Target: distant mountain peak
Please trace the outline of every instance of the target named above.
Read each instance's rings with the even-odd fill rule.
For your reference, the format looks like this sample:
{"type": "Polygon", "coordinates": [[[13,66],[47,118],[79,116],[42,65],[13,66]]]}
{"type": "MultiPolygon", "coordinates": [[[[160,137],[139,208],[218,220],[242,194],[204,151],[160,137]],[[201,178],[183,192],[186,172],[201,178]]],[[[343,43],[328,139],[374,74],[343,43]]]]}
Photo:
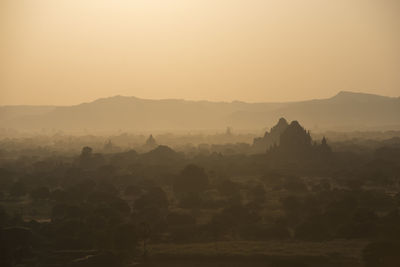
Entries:
{"type": "Polygon", "coordinates": [[[129,102],[139,100],[141,99],[133,96],[128,96],[116,95],[114,96],[107,97],[101,98],[99,98],[91,102],[85,103],[82,104],[89,104],[93,103],[95,104],[112,103],[119,103],[124,102],[122,103],[129,102]]]}
{"type": "Polygon", "coordinates": [[[115,95],[113,96],[108,97],[100,98],[94,101],[106,101],[111,100],[128,99],[140,99],[134,96],[127,96],[119,95],[115,95]]]}
{"type": "Polygon", "coordinates": [[[344,96],[349,95],[356,94],[355,92],[342,90],[343,91],[339,91],[335,96],[344,96]]]}
{"type": "Polygon", "coordinates": [[[340,100],[357,101],[361,101],[363,102],[368,101],[372,101],[377,100],[388,99],[392,97],[383,96],[374,94],[358,92],[346,91],[340,91],[340,92],[331,98],[331,99],[340,100]]]}
{"type": "Polygon", "coordinates": [[[371,94],[364,93],[358,92],[349,91],[341,90],[343,91],[339,91],[334,97],[347,97],[354,96],[369,95],[373,95],[371,94]]]}

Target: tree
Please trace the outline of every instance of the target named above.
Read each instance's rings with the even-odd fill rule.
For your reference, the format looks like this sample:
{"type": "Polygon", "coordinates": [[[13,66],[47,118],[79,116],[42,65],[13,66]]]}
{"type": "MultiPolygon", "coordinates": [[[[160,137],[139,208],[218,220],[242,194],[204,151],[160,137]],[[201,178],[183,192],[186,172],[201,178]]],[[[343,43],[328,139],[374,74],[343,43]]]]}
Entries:
{"type": "Polygon", "coordinates": [[[258,184],[250,187],[248,191],[248,198],[253,200],[257,202],[262,202],[265,198],[265,194],[266,192],[264,187],[262,184],[258,184]]]}
{"type": "Polygon", "coordinates": [[[4,208],[1,205],[0,207],[0,229],[7,224],[9,217],[8,219],[8,215],[4,208]]]}
{"type": "Polygon", "coordinates": [[[50,196],[50,191],[48,187],[44,186],[36,188],[35,189],[31,191],[30,196],[35,200],[41,200],[48,199],[50,196]]]}
{"type": "Polygon", "coordinates": [[[164,230],[166,226],[165,221],[166,214],[168,210],[168,205],[169,205],[167,197],[164,191],[159,187],[150,187],[145,193],[134,202],[133,209],[133,217],[136,222],[139,222],[139,230],[141,238],[144,242],[151,237],[150,235],[154,236],[160,233],[164,230]]]}
{"type": "Polygon", "coordinates": [[[92,155],[93,149],[91,147],[85,146],[84,148],[83,146],[80,157],[83,159],[86,159],[91,157],[92,155]]]}
{"type": "Polygon", "coordinates": [[[148,188],[146,193],[141,196],[135,201],[134,205],[134,209],[138,210],[142,210],[150,208],[153,209],[166,209],[169,205],[167,197],[165,193],[162,189],[163,188],[153,186],[153,187],[148,188]]]}
{"type": "Polygon", "coordinates": [[[86,169],[87,168],[91,167],[97,159],[98,157],[95,158],[93,154],[93,149],[90,147],[87,146],[83,147],[79,158],[79,162],[80,166],[86,169]]]}
{"type": "Polygon", "coordinates": [[[175,179],[173,186],[174,192],[178,194],[188,194],[192,193],[196,194],[200,193],[204,191],[208,188],[209,182],[208,177],[204,169],[194,164],[189,164],[191,165],[187,165],[175,179]]]}
{"type": "Polygon", "coordinates": [[[131,223],[127,223],[117,226],[114,232],[114,245],[117,250],[133,250],[137,247],[138,243],[138,236],[136,230],[135,225],[131,223]]]}
{"type": "Polygon", "coordinates": [[[364,262],[366,267],[373,267],[377,266],[384,267],[394,267],[399,265],[400,259],[400,253],[399,255],[400,247],[400,242],[382,241],[379,242],[373,242],[367,245],[364,249],[362,253],[364,262]]]}
{"type": "Polygon", "coordinates": [[[18,181],[13,184],[10,189],[10,194],[13,198],[14,197],[18,198],[23,196],[26,195],[26,188],[24,184],[22,182],[18,181]]]}
{"type": "Polygon", "coordinates": [[[226,197],[231,197],[235,196],[239,194],[239,185],[236,183],[228,179],[226,179],[217,184],[217,189],[220,194],[226,197]]]}

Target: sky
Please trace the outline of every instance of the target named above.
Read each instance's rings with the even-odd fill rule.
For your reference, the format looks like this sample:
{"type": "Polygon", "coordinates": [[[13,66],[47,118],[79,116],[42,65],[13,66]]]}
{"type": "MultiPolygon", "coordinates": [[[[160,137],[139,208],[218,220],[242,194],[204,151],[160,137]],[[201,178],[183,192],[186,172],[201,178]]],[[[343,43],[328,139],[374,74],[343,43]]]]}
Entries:
{"type": "Polygon", "coordinates": [[[195,100],[265,102],[290,101],[330,97],[342,90],[371,93],[400,97],[400,1],[394,0],[180,0],[0,0],[0,105],[70,105],[116,95],[122,95],[153,99],[174,98],[195,100]]]}

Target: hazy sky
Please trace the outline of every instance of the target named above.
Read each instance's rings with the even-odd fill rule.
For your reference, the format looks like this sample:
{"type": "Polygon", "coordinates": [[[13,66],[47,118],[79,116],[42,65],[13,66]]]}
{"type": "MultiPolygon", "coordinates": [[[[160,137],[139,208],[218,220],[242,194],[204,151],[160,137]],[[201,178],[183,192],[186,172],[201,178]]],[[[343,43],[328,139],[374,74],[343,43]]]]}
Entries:
{"type": "Polygon", "coordinates": [[[115,95],[129,95],[146,98],[180,98],[191,99],[260,101],[282,101],[329,97],[341,90],[360,91],[400,97],[400,1],[394,0],[187,0],[0,0],[0,105],[17,104],[47,104],[68,105],[115,95]]]}

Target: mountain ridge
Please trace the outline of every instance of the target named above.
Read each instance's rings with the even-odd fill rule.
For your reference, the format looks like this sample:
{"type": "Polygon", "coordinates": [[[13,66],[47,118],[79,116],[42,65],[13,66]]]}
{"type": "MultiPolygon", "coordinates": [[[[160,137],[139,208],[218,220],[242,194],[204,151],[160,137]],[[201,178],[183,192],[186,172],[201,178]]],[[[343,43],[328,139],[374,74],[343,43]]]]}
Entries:
{"type": "Polygon", "coordinates": [[[58,129],[66,131],[78,131],[84,129],[95,131],[120,129],[137,131],[142,130],[177,130],[222,129],[228,126],[238,129],[260,129],[270,125],[278,118],[283,117],[301,120],[310,129],[363,129],[393,127],[400,125],[400,98],[346,91],[341,91],[329,98],[290,102],[261,102],[251,103],[239,101],[223,102],[217,102],[202,100],[198,101],[179,99],[162,99],[156,100],[139,98],[132,96],[123,96],[119,95],[97,99],[93,101],[70,106],[41,106],[40,110],[35,110],[35,106],[0,106],[0,122],[3,127],[27,130],[47,128],[58,129]]]}
{"type": "Polygon", "coordinates": [[[95,102],[99,102],[116,99],[129,99],[133,100],[156,101],[179,101],[192,102],[199,103],[197,102],[218,103],[226,103],[231,104],[235,103],[256,104],[273,104],[294,103],[298,103],[319,100],[323,100],[332,99],[340,97],[357,96],[374,96],[384,98],[389,98],[396,99],[400,98],[400,96],[395,97],[393,96],[384,96],[382,95],[369,93],[341,90],[336,94],[330,97],[326,98],[316,98],[303,100],[285,101],[264,101],[250,102],[241,100],[223,101],[201,100],[192,100],[180,98],[164,98],[158,99],[142,98],[134,96],[122,95],[114,95],[106,97],[101,97],[91,101],[68,105],[50,105],[43,104],[37,105],[27,104],[5,105],[0,105],[0,108],[8,107],[68,107],[77,106],[85,104],[90,104],[95,102]]]}

